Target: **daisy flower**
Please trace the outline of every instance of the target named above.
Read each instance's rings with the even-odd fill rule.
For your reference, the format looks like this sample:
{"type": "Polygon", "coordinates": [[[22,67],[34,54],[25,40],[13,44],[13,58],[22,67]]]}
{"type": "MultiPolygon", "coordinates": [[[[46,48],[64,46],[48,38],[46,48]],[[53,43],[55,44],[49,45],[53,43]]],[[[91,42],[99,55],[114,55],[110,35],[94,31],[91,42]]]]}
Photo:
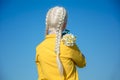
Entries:
{"type": "Polygon", "coordinates": [[[73,46],[74,45],[76,41],[76,37],[72,34],[65,34],[62,39],[62,40],[64,44],[64,45],[69,46],[73,46]]]}

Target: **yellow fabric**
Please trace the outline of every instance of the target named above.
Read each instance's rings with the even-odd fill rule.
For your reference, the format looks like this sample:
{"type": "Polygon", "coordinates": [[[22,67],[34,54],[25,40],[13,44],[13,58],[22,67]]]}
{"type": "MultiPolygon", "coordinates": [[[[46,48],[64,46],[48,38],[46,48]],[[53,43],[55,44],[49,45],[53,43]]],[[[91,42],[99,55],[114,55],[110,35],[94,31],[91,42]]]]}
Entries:
{"type": "Polygon", "coordinates": [[[56,60],[56,53],[54,52],[56,37],[56,35],[52,34],[48,35],[47,35],[45,40],[36,47],[36,61],[38,73],[38,80],[79,80],[78,78],[78,74],[76,68],[76,64],[79,68],[80,66],[81,68],[85,66],[86,64],[85,58],[84,57],[76,45],[69,47],[63,44],[62,40],[60,46],[60,59],[62,63],[64,70],[64,77],[63,75],[61,79],[58,67],[56,60]]]}

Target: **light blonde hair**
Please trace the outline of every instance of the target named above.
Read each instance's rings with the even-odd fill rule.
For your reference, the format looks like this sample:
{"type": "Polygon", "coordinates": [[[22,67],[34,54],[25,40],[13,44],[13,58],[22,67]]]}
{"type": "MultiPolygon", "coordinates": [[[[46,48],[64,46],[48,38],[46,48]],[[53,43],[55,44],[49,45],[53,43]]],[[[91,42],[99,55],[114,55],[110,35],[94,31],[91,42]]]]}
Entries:
{"type": "Polygon", "coordinates": [[[48,31],[51,29],[55,29],[56,31],[56,40],[55,44],[56,42],[55,48],[55,52],[57,56],[57,62],[59,70],[61,75],[63,75],[63,68],[62,64],[60,60],[60,44],[62,32],[62,29],[64,25],[67,21],[67,13],[65,9],[65,8],[57,6],[55,7],[54,7],[50,9],[49,10],[46,16],[46,35],[48,35],[48,31]]]}

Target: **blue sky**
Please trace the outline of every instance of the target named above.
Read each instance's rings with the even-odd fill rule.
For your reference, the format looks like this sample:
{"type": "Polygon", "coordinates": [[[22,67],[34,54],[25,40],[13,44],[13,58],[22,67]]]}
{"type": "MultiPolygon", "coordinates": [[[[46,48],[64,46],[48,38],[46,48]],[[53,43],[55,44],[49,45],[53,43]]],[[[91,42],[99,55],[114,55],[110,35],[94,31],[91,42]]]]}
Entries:
{"type": "Polygon", "coordinates": [[[68,12],[68,22],[67,27],[71,32],[77,36],[77,43],[80,49],[84,54],[86,57],[87,65],[84,69],[78,68],[78,70],[79,76],[81,80],[119,80],[120,78],[120,71],[119,73],[120,61],[119,57],[120,55],[120,9],[119,11],[120,5],[120,1],[118,0],[1,0],[0,3],[0,80],[37,80],[37,72],[35,62],[35,49],[38,44],[44,39],[45,21],[45,17],[47,12],[49,8],[56,6],[61,6],[65,7],[68,12]]]}

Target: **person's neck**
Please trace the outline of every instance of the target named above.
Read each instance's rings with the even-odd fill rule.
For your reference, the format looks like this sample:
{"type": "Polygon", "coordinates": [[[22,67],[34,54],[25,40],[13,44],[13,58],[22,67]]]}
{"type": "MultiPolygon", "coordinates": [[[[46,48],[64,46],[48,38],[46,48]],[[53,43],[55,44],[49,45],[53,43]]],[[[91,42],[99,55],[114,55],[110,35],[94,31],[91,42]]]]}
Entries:
{"type": "Polygon", "coordinates": [[[56,34],[56,30],[54,29],[50,29],[49,32],[49,34],[56,34]]]}
{"type": "Polygon", "coordinates": [[[49,34],[56,34],[56,32],[49,32],[49,34]]]}

